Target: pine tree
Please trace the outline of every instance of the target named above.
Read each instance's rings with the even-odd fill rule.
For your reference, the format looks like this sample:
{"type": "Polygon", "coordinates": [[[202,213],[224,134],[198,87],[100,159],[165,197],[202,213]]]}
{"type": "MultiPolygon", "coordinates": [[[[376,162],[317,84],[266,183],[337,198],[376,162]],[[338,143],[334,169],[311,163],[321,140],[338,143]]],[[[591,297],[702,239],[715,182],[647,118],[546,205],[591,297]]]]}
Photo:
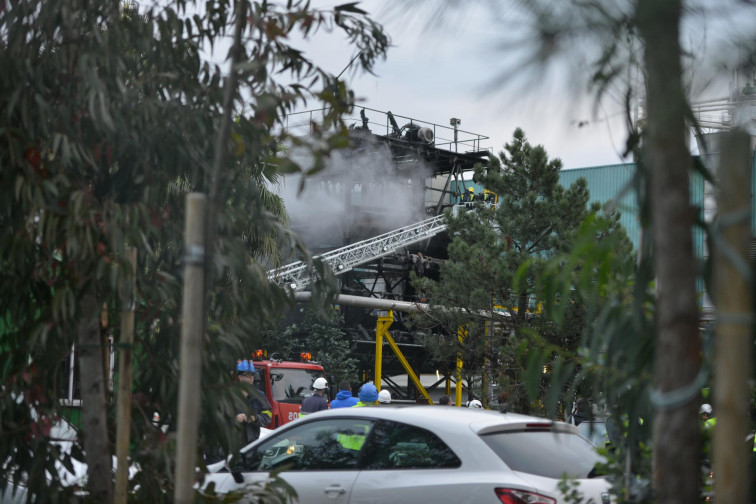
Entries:
{"type": "MultiPolygon", "coordinates": [[[[589,192],[582,177],[566,189],[559,182],[560,159],[549,159],[543,146],[532,146],[519,127],[514,133],[512,140],[486,170],[476,169],[475,180],[498,195],[498,204],[494,209],[479,203],[475,210],[449,217],[449,232],[453,238],[448,250],[449,260],[442,265],[440,281],[436,283],[427,279],[416,279],[416,285],[429,299],[434,309],[432,318],[446,336],[433,338],[430,347],[435,348],[439,358],[450,361],[461,355],[467,376],[484,374],[508,393],[510,402],[518,412],[531,412],[531,401],[526,397],[525,368],[528,346],[536,342],[574,349],[578,343],[584,316],[578,304],[568,311],[573,323],[557,326],[546,322],[537,314],[539,303],[535,287],[539,273],[548,260],[570,249],[581,224],[590,213],[600,210],[596,205],[589,207],[589,192]],[[459,328],[467,333],[457,338],[459,328]]],[[[609,232],[617,232],[617,222],[615,217],[609,232]]],[[[625,238],[624,244],[630,256],[630,242],[625,238]]],[[[545,382],[539,395],[546,393],[545,382]]]]}

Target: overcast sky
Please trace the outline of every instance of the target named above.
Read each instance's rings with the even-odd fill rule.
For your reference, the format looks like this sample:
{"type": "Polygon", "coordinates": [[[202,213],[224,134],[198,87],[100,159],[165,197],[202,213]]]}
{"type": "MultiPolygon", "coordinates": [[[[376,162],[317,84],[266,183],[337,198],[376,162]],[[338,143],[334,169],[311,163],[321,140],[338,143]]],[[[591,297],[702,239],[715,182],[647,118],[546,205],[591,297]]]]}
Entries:
{"type": "MultiPolygon", "coordinates": [[[[408,10],[409,4],[377,0],[367,0],[358,4],[384,25],[393,43],[386,60],[376,64],[375,75],[344,73],[361,104],[367,107],[444,125],[453,117],[461,119],[461,129],[490,137],[485,146],[498,153],[517,127],[522,127],[532,144],[543,144],[551,157],[562,159],[565,169],[624,162],[620,155],[626,138],[625,120],[620,96],[610,96],[594,111],[594,102],[583,83],[575,80],[575,73],[569,73],[564,65],[579,65],[579,59],[564,61],[545,75],[521,75],[505,84],[497,84],[498,75],[517,75],[518,47],[500,48],[503,32],[516,30],[521,20],[515,7],[501,7],[504,20],[483,7],[444,11],[444,23],[432,22],[437,28],[428,28],[427,19],[439,11],[440,0],[422,2],[422,7],[408,10]]],[[[355,54],[342,37],[320,35],[305,45],[306,52],[320,65],[334,74],[339,74],[355,54]]],[[[717,39],[716,32],[696,29],[695,33],[702,41],[692,41],[701,53],[717,39]]],[[[322,0],[315,5],[327,4],[322,0]]],[[[504,6],[513,2],[500,2],[504,6]]]]}

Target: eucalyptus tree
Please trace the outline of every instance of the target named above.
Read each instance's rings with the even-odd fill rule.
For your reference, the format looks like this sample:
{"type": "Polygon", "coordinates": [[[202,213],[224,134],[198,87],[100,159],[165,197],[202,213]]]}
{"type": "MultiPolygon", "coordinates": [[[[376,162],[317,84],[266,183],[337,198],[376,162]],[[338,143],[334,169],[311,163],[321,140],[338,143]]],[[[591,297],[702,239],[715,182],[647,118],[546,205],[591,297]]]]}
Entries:
{"type": "MultiPolygon", "coordinates": [[[[328,109],[323,127],[315,127],[311,143],[292,139],[313,151],[316,161],[346,142],[346,129],[338,117],[351,106],[354,97],[342,82],[319,67],[294,43],[319,31],[341,31],[359,55],[358,62],[366,70],[385,53],[389,42],[381,27],[351,3],[321,11],[300,0],[281,5],[266,2],[222,1],[197,5],[188,1],[138,6],[109,1],[25,1],[1,3],[0,24],[0,243],[2,379],[0,454],[3,476],[17,480],[25,476],[37,503],[64,497],[53,461],[62,456],[49,438],[51,420],[61,413],[58,399],[65,374],[64,359],[75,347],[83,410],[81,432],[89,475],[88,492],[95,502],[111,500],[111,435],[113,422],[109,390],[109,336],[117,343],[119,286],[133,275],[138,286],[133,445],[132,458],[141,465],[135,498],[144,501],[167,500],[171,494],[172,445],[152,421],[175,425],[182,248],[183,197],[188,191],[208,192],[214,205],[204,364],[203,438],[230,451],[239,446],[227,420],[237,398],[229,387],[232,364],[254,348],[262,322],[278,313],[286,302],[285,292],[267,282],[267,270],[260,260],[269,260],[281,246],[300,246],[286,230],[282,203],[266,189],[282,170],[309,170],[273,155],[286,133],[274,133],[288,112],[312,100],[328,109]],[[231,34],[231,68],[207,60],[202,53],[221,46],[231,34]],[[126,246],[139,248],[136,272],[123,259],[126,246]]],[[[78,444],[70,455],[82,455],[78,444]]]]}

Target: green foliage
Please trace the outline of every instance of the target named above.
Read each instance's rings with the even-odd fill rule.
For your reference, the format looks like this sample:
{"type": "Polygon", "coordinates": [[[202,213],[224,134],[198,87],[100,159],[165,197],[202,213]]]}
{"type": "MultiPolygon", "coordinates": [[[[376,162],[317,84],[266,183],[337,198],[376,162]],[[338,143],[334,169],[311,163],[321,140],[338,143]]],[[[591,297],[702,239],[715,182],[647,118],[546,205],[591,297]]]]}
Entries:
{"type": "MultiPolygon", "coordinates": [[[[560,160],[550,160],[543,146],[531,146],[522,130],[517,129],[498,159],[492,159],[489,169],[476,169],[475,180],[499,195],[499,205],[494,209],[480,206],[474,211],[449,216],[449,231],[453,238],[449,248],[449,261],[441,267],[441,281],[437,283],[427,279],[416,279],[415,283],[435,308],[432,318],[421,322],[435,324],[446,334],[455,336],[459,327],[467,327],[468,334],[461,344],[451,337],[436,351],[443,357],[451,359],[460,351],[468,374],[484,372],[496,380],[509,397],[515,411],[554,413],[561,395],[558,390],[549,389],[549,373],[572,377],[577,365],[574,359],[553,358],[563,349],[577,352],[587,313],[582,301],[567,287],[557,292],[540,288],[541,275],[554,260],[574,247],[583,223],[589,216],[589,195],[585,180],[581,179],[566,189],[559,184],[560,160]],[[553,313],[553,306],[561,306],[559,323],[536,314],[537,306],[553,313]],[[502,314],[488,321],[483,315],[502,314]],[[483,362],[489,362],[489,369],[483,369],[483,362]]],[[[618,223],[618,215],[608,214],[599,218],[605,227],[593,239],[612,237],[617,254],[630,255],[630,243],[618,223]]],[[[563,264],[569,268],[580,268],[579,264],[563,264]]]]}
{"type": "Polygon", "coordinates": [[[358,367],[358,360],[351,356],[351,342],[348,336],[342,331],[343,321],[339,311],[333,308],[322,311],[308,309],[303,321],[299,324],[291,324],[282,330],[277,329],[268,331],[266,342],[269,353],[278,352],[285,356],[296,356],[302,351],[311,352],[314,360],[321,364],[325,370],[327,376],[334,375],[337,381],[347,380],[355,382],[359,380],[358,367]]]}
{"type": "MultiPolygon", "coordinates": [[[[541,351],[529,364],[530,370],[550,365],[557,360],[574,362],[576,371],[572,374],[551,374],[548,381],[552,389],[562,391],[564,401],[569,403],[578,392],[596,405],[603,414],[616,418],[641,420],[619,422],[618,442],[606,453],[609,461],[608,473],[613,474],[617,493],[629,502],[643,502],[650,494],[650,462],[648,446],[651,438],[651,417],[650,391],[653,384],[654,296],[650,265],[646,259],[636,268],[632,255],[625,253],[624,235],[610,232],[616,221],[591,214],[578,231],[574,247],[570,252],[554,257],[541,271],[537,286],[539,296],[550,301],[544,304],[544,316],[557,325],[569,325],[571,305],[561,302],[567,292],[571,299],[585,308],[586,322],[577,345],[573,348],[552,347],[548,352],[541,351]],[[627,475],[629,462],[632,476],[627,475]]],[[[546,406],[550,412],[558,406],[554,397],[546,406]]]]}
{"type": "MultiPolygon", "coordinates": [[[[217,175],[219,179],[216,237],[209,271],[207,329],[204,347],[202,441],[232,450],[238,437],[227,423],[235,399],[230,371],[235,360],[258,346],[263,322],[279,316],[288,302],[285,292],[267,281],[267,265],[276,263],[278,250],[303,249],[287,228],[283,203],[268,188],[279,176],[271,160],[286,134],[274,135],[287,113],[311,99],[327,108],[326,125],[314,132],[316,139],[308,144],[317,161],[342,142],[345,129],[339,118],[354,102],[351,91],[289,44],[294,34],[309,35],[318,30],[341,30],[360,53],[361,66],[367,70],[389,47],[381,27],[355,9],[319,10],[300,0],[283,5],[260,2],[243,3],[242,33],[235,71],[238,86],[227,90],[221,67],[201,59],[201,52],[229,35],[235,19],[230,1],[203,4],[201,12],[188,2],[132,8],[110,1],[24,0],[0,8],[0,227],[0,301],[7,323],[2,334],[0,460],[13,460],[28,476],[38,502],[46,502],[59,485],[52,462],[56,453],[38,419],[55,415],[63,386],[61,362],[77,341],[76,327],[84,316],[81,301],[88,297],[107,309],[109,324],[102,332],[118,341],[120,287],[126,278],[136,274],[137,294],[132,441],[132,458],[141,465],[140,500],[154,502],[167,500],[172,483],[173,448],[151,422],[157,411],[163,424],[175,429],[178,385],[183,242],[184,198],[188,192],[210,193],[217,175]],[[126,247],[138,247],[138,268],[133,272],[123,259],[126,247]],[[234,117],[228,137],[217,139],[221,117],[230,112],[234,117]],[[219,147],[228,153],[220,175],[211,169],[219,147]],[[230,110],[223,107],[225,91],[231,92],[230,110]]],[[[3,477],[16,468],[3,464],[3,477]]],[[[289,170],[307,171],[309,167],[289,166],[289,170]]],[[[111,406],[85,403],[84,408],[111,406]]]]}

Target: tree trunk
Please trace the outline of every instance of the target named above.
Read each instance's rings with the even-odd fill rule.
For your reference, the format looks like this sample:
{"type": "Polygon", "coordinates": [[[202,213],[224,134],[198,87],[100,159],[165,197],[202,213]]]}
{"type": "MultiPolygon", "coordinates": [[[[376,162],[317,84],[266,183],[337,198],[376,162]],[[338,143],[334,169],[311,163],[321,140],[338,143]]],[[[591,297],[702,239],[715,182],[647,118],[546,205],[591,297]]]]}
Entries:
{"type": "Polygon", "coordinates": [[[671,403],[669,393],[678,392],[694,383],[700,368],[701,352],[695,284],[696,268],[692,244],[693,211],[690,203],[689,172],[692,165],[686,141],[685,104],[680,57],[679,28],[682,7],[680,0],[639,0],[637,14],[638,27],[645,46],[645,65],[647,72],[647,123],[644,151],[651,178],[651,200],[655,270],[657,281],[657,331],[655,385],[662,399],[656,402],[653,429],[653,482],[657,502],[668,504],[690,504],[699,500],[700,438],[698,414],[700,392],[693,388],[684,400],[671,403]]]}
{"type": "Polygon", "coordinates": [[[81,383],[82,417],[81,432],[86,458],[88,477],[88,488],[93,502],[109,503],[112,499],[112,476],[111,455],[109,450],[107,424],[106,379],[103,366],[104,349],[100,332],[99,322],[100,306],[91,285],[84,294],[80,302],[80,317],[77,329],[79,360],[81,383]]]}

